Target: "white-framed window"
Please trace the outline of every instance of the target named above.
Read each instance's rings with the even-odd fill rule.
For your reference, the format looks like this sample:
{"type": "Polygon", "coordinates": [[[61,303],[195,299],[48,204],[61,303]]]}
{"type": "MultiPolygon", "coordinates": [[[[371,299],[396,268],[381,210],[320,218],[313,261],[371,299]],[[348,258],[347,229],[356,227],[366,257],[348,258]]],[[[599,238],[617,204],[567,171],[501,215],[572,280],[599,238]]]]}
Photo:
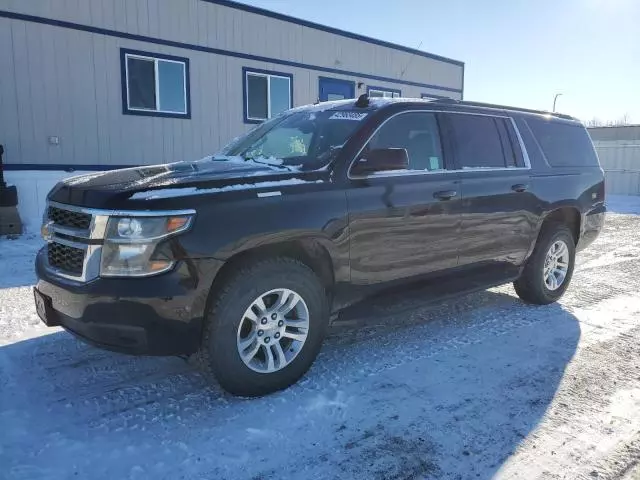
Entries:
{"type": "Polygon", "coordinates": [[[246,123],[258,123],[275,116],[292,107],[292,97],[293,77],[291,74],[251,69],[243,67],[244,103],[244,119],[246,123]]]}
{"type": "Polygon", "coordinates": [[[397,98],[401,97],[401,91],[399,90],[390,89],[379,87],[368,87],[367,93],[370,98],[397,98]]]}
{"type": "Polygon", "coordinates": [[[123,99],[123,113],[128,114],[153,116],[190,117],[189,78],[189,60],[185,58],[150,53],[125,49],[121,49],[121,56],[123,99]]]}

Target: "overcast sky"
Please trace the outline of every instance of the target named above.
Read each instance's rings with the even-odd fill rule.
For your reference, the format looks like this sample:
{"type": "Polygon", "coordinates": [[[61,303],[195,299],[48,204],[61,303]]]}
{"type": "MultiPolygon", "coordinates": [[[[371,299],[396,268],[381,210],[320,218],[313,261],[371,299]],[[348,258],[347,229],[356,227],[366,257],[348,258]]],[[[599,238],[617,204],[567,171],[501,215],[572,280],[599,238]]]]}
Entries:
{"type": "Polygon", "coordinates": [[[422,42],[420,49],[466,62],[464,99],[551,110],[554,93],[564,93],[558,100],[558,110],[588,120],[597,117],[603,120],[615,120],[627,113],[633,123],[640,123],[640,0],[367,0],[242,0],[242,2],[319,23],[415,48],[422,42]]]}

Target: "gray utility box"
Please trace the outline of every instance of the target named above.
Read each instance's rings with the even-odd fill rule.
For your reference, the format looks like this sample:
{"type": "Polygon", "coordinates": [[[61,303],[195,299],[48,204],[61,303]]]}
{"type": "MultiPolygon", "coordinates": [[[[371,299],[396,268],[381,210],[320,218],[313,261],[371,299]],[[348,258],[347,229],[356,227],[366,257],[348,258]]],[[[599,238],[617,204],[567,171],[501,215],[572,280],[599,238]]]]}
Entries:
{"type": "Polygon", "coordinates": [[[22,234],[22,223],[16,206],[0,206],[0,235],[7,235],[22,234]]]}
{"type": "Polygon", "coordinates": [[[2,157],[4,152],[4,147],[0,144],[0,235],[22,234],[22,224],[17,207],[18,201],[17,188],[14,186],[7,186],[4,180],[3,169],[3,161],[2,157]]]}

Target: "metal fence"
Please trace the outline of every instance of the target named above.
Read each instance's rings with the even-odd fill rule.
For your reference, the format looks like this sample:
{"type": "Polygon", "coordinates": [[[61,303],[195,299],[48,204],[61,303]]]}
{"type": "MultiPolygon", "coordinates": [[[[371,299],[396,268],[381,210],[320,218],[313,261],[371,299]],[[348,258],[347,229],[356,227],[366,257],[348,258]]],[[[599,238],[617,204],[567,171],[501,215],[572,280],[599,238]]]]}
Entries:
{"type": "Polygon", "coordinates": [[[605,172],[606,186],[606,194],[636,195],[640,195],[640,140],[617,140],[613,141],[594,141],[594,145],[598,154],[602,167],[605,172]]]}

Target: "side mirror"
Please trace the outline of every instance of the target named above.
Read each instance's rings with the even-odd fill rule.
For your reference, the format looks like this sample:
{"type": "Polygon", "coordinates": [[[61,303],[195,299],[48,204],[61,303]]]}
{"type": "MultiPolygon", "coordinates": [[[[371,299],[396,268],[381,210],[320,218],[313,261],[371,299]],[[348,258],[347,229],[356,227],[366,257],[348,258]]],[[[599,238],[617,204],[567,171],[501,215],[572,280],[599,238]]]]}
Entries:
{"type": "Polygon", "coordinates": [[[408,152],[403,148],[385,148],[383,149],[373,149],[363,154],[353,165],[351,173],[357,175],[365,175],[377,172],[396,170],[407,170],[409,166],[408,152]]]}

